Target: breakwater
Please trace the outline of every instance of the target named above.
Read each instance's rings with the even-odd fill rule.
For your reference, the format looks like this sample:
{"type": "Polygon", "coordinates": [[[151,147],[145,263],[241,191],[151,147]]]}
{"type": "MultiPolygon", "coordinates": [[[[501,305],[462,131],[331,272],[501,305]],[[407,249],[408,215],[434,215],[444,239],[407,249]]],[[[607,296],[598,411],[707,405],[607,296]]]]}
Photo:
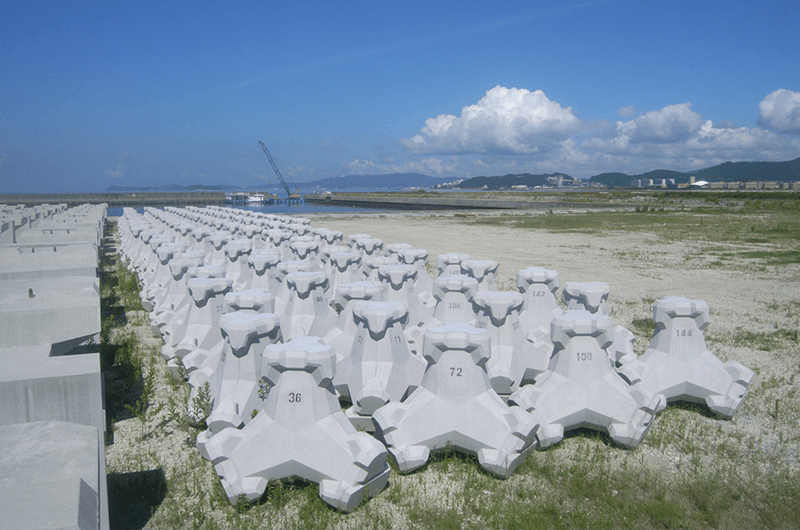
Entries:
{"type": "Polygon", "coordinates": [[[111,193],[48,194],[0,194],[0,203],[9,205],[24,204],[30,206],[45,204],[65,204],[70,207],[82,204],[106,204],[110,207],[172,206],[225,204],[225,192],[163,192],[111,193]]]}
{"type": "Polygon", "coordinates": [[[307,203],[323,204],[339,206],[390,209],[413,210],[478,209],[539,209],[543,210],[564,209],[590,209],[617,208],[621,205],[605,202],[590,202],[539,200],[529,198],[517,198],[505,196],[492,197],[482,196],[465,196],[461,194],[428,194],[424,196],[393,194],[380,195],[376,194],[332,194],[308,194],[304,196],[307,203]]]}

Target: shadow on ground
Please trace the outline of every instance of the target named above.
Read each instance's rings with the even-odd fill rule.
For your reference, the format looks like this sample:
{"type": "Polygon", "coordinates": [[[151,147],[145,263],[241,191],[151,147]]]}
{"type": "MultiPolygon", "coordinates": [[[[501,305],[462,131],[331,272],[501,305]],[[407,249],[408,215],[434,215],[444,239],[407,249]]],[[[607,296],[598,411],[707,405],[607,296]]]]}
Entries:
{"type": "Polygon", "coordinates": [[[107,480],[110,524],[111,528],[117,530],[137,530],[143,528],[151,518],[154,511],[162,502],[166,493],[166,482],[164,472],[160,469],[126,473],[112,473],[107,475],[107,480]]]}

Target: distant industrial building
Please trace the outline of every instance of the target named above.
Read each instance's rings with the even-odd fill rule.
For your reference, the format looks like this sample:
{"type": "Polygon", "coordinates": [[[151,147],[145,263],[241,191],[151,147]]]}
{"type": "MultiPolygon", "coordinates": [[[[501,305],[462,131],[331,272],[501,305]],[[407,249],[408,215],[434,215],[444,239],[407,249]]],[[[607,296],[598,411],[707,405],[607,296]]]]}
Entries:
{"type": "Polygon", "coordinates": [[[800,181],[790,182],[762,181],[739,181],[727,182],[719,181],[709,183],[709,189],[722,190],[791,190],[800,191],[800,181]]]}
{"type": "Polygon", "coordinates": [[[664,188],[675,187],[675,179],[665,179],[635,179],[631,181],[631,188],[664,188]]]}

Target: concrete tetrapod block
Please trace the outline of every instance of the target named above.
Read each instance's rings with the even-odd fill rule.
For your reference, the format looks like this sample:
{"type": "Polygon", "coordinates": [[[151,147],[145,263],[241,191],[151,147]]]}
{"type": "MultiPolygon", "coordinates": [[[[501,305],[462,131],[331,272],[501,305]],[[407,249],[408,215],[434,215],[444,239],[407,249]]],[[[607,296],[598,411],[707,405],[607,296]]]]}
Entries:
{"type": "Polygon", "coordinates": [[[194,241],[193,249],[203,250],[208,257],[212,251],[212,245],[209,238],[212,232],[211,229],[205,226],[200,226],[194,229],[193,229],[191,234],[194,241]]]}
{"type": "Polygon", "coordinates": [[[161,297],[155,300],[155,306],[154,311],[150,313],[151,328],[156,335],[162,335],[168,323],[174,319],[181,312],[183,317],[188,310],[188,305],[191,299],[186,284],[187,280],[186,275],[190,267],[202,266],[202,259],[194,259],[179,257],[171,259],[169,266],[172,279],[161,297]]]}
{"type": "Polygon", "coordinates": [[[144,287],[145,292],[159,283],[156,281],[162,278],[158,274],[163,271],[162,265],[167,263],[175,253],[182,250],[171,246],[175,243],[173,235],[165,233],[150,238],[149,247],[151,251],[147,266],[139,275],[141,282],[144,287]],[[158,253],[162,246],[163,248],[160,254],[158,253]]]}
{"type": "Polygon", "coordinates": [[[374,282],[378,282],[378,269],[385,265],[398,265],[400,260],[395,256],[379,256],[375,257],[362,258],[362,273],[366,281],[374,282]]]}
{"type": "Polygon", "coordinates": [[[407,249],[411,249],[414,247],[407,243],[394,243],[390,244],[384,244],[384,252],[386,256],[395,256],[399,259],[399,251],[407,249]]]}
{"type": "Polygon", "coordinates": [[[357,250],[357,241],[360,239],[373,239],[371,235],[362,233],[358,233],[356,234],[352,234],[348,235],[347,240],[347,245],[353,250],[357,250]]]}
{"type": "Polygon", "coordinates": [[[608,284],[604,282],[567,282],[562,291],[562,298],[568,310],[584,310],[602,316],[606,316],[610,315],[607,305],[610,289],[608,284]]]}
{"type": "Polygon", "coordinates": [[[252,268],[248,288],[259,288],[266,289],[277,295],[280,283],[277,277],[277,266],[281,259],[280,252],[274,249],[262,249],[253,251],[248,259],[249,264],[252,268]]]}
{"type": "Polygon", "coordinates": [[[511,395],[509,402],[525,408],[539,421],[540,427],[537,436],[541,449],[562,441],[565,430],[581,427],[607,431],[613,440],[623,446],[636,447],[645,435],[656,413],[662,407],[663,397],[641,384],[629,384],[614,370],[605,350],[612,344],[613,325],[609,317],[578,310],[569,310],[552,322],[552,338],[555,348],[548,370],[537,377],[534,385],[526,385],[511,395]]]}
{"type": "Polygon", "coordinates": [[[434,296],[437,302],[433,317],[440,322],[474,322],[476,316],[472,306],[472,300],[478,289],[478,281],[474,278],[460,274],[440,276],[434,280],[434,296]]]}
{"type": "Polygon", "coordinates": [[[341,411],[332,383],[335,372],[335,354],[330,346],[324,345],[317,337],[298,337],[286,343],[267,346],[264,355],[265,379],[272,386],[266,400],[264,410],[242,429],[225,429],[206,443],[207,452],[215,467],[228,498],[234,505],[241,494],[251,501],[261,497],[270,481],[296,476],[319,484],[321,500],[344,512],[352,512],[363,499],[376,495],[386,487],[390,472],[387,462],[388,453],[381,443],[365,433],[357,432],[341,411]]]}
{"type": "MultiPolygon", "coordinates": [[[[274,313],[275,302],[274,295],[265,290],[259,289],[252,289],[245,291],[227,292],[223,298],[224,307],[222,311],[223,315],[233,313],[253,314],[274,313]]],[[[217,373],[221,357],[224,353],[225,343],[224,338],[226,333],[221,333],[221,344],[219,348],[215,347],[208,352],[208,354],[199,366],[189,374],[188,381],[192,388],[190,398],[192,402],[206,382],[212,382],[217,373]]]]}
{"type": "Polygon", "coordinates": [[[414,351],[422,343],[425,330],[431,327],[437,327],[449,322],[463,322],[474,323],[477,316],[473,308],[472,298],[477,291],[478,281],[474,278],[460,274],[440,276],[434,279],[433,295],[436,302],[433,315],[423,326],[408,326],[407,335],[414,351]]]}
{"type": "Polygon", "coordinates": [[[308,232],[311,227],[307,224],[299,222],[295,219],[289,224],[288,224],[286,228],[298,236],[305,236],[308,232]]]}
{"type": "Polygon", "coordinates": [[[433,281],[427,270],[427,265],[429,258],[429,254],[427,250],[410,248],[400,248],[397,253],[401,263],[405,264],[412,265],[416,268],[418,273],[415,285],[417,291],[420,295],[426,305],[435,306],[435,301],[432,296],[433,286],[433,281]]]}
{"type": "Polygon", "coordinates": [[[495,278],[499,265],[497,261],[491,260],[464,260],[461,264],[463,273],[478,280],[478,289],[482,291],[498,291],[495,281],[495,278]]]}
{"type": "Polygon", "coordinates": [[[539,267],[531,267],[517,272],[517,288],[523,296],[523,309],[520,315],[520,320],[530,341],[545,341],[550,344],[550,329],[552,320],[563,313],[558,304],[556,293],[559,287],[559,277],[557,271],[539,267]]]}
{"type": "Polygon", "coordinates": [[[325,291],[328,279],[324,272],[318,271],[316,272],[293,272],[286,275],[286,283],[289,288],[289,293],[283,313],[279,315],[281,320],[281,326],[285,338],[291,338],[308,335],[322,337],[336,324],[336,316],[329,304],[325,291]]]}
{"type": "Polygon", "coordinates": [[[312,238],[306,239],[299,239],[299,238],[290,242],[290,248],[292,252],[294,260],[306,261],[312,265],[312,270],[321,270],[321,262],[319,258],[320,247],[318,242],[312,238]]]}
{"type": "MultiPolygon", "coordinates": [[[[608,284],[604,282],[590,282],[586,283],[568,282],[562,292],[562,297],[569,310],[583,310],[606,317],[611,314],[607,304],[610,290],[608,284]]],[[[610,358],[618,367],[638,358],[633,349],[634,334],[622,326],[615,326],[612,339],[612,344],[607,350],[610,358]]]]}
{"type": "Polygon", "coordinates": [[[163,270],[162,264],[163,260],[167,261],[171,259],[174,252],[169,245],[174,242],[173,237],[165,234],[161,234],[151,238],[149,244],[150,251],[145,267],[137,273],[142,289],[139,294],[144,309],[149,312],[153,310],[154,306],[152,300],[152,290],[156,288],[157,281],[160,279],[159,272],[163,270]],[[159,250],[163,245],[164,247],[159,256],[159,250]]]}
{"type": "Polygon", "coordinates": [[[244,225],[236,220],[232,220],[225,223],[224,229],[232,234],[236,237],[241,236],[240,230],[244,225]]]}
{"type": "Polygon", "coordinates": [[[152,226],[142,218],[132,219],[129,224],[130,234],[126,239],[126,234],[123,228],[125,223],[125,216],[119,220],[118,225],[120,229],[121,244],[120,251],[127,260],[129,269],[133,269],[133,264],[139,257],[144,244],[141,236],[144,231],[152,229],[152,226]]]}
{"type": "Polygon", "coordinates": [[[457,253],[446,253],[437,256],[437,268],[439,272],[439,276],[458,275],[464,274],[461,266],[462,262],[470,259],[469,254],[457,253]]]}
{"type": "Polygon", "coordinates": [[[334,244],[322,248],[319,255],[322,266],[322,270],[327,273],[330,278],[333,273],[330,256],[333,254],[341,252],[351,252],[351,247],[340,244],[334,244]]]}
{"type": "Polygon", "coordinates": [[[232,281],[234,290],[242,290],[249,283],[250,271],[250,266],[248,259],[252,250],[253,242],[247,239],[234,239],[225,244],[224,251],[227,258],[226,271],[226,276],[232,281]]]}
{"type": "Polygon", "coordinates": [[[361,254],[362,260],[362,267],[364,259],[378,257],[382,256],[383,246],[383,242],[381,239],[373,238],[360,238],[355,240],[355,249],[361,254]]]}
{"type": "Polygon", "coordinates": [[[21,529],[108,529],[108,502],[105,481],[105,465],[98,452],[104,451],[102,434],[95,427],[60,421],[43,421],[31,423],[0,426],[0,478],[0,530],[21,529]]]}
{"type": "Polygon", "coordinates": [[[425,305],[416,290],[416,280],[418,273],[417,269],[412,265],[404,264],[381,266],[378,270],[377,278],[384,290],[386,301],[397,301],[405,303],[408,308],[409,315],[406,326],[421,326],[427,323],[433,315],[434,307],[425,305]]]}
{"type": "Polygon", "coordinates": [[[450,323],[444,326],[430,329],[425,333],[424,350],[428,364],[421,386],[403,402],[390,402],[373,414],[377,434],[382,437],[395,458],[401,473],[407,473],[425,465],[432,451],[450,448],[476,455],[483,468],[502,478],[507,478],[524,460],[535,444],[536,421],[518,407],[510,407],[492,390],[486,370],[486,363],[489,357],[489,338],[487,332],[473,327],[466,323],[450,323]]]}
{"type": "Polygon", "coordinates": [[[175,348],[174,353],[181,361],[188,374],[200,367],[206,359],[213,356],[221,351],[222,339],[219,329],[219,319],[224,310],[224,297],[231,289],[231,281],[226,278],[191,278],[187,284],[194,303],[188,316],[190,320],[184,337],[175,348]]]}
{"type": "Polygon", "coordinates": [[[209,428],[197,436],[197,446],[201,455],[208,459],[205,445],[212,436],[228,427],[241,428],[251,420],[251,415],[263,409],[263,403],[266,398],[265,393],[261,390],[262,354],[267,345],[274,344],[282,341],[278,317],[271,313],[257,313],[231,312],[223,315],[220,319],[220,328],[225,341],[221,355],[209,382],[210,392],[214,405],[211,413],[205,421],[209,428]]]}
{"type": "Polygon", "coordinates": [[[152,307],[149,311],[152,311],[163,297],[173,279],[169,265],[174,258],[185,251],[187,247],[185,243],[173,241],[174,242],[165,243],[158,247],[155,252],[158,259],[157,263],[152,275],[149,279],[143,281],[144,288],[141,296],[142,300],[147,299],[152,307]]]}
{"type": "Polygon", "coordinates": [[[225,278],[225,267],[206,265],[206,266],[190,267],[184,276],[186,283],[186,290],[188,294],[187,306],[184,313],[179,317],[170,322],[162,331],[165,344],[162,348],[162,357],[168,361],[175,357],[175,347],[185,338],[189,324],[197,321],[199,315],[193,314],[199,310],[189,291],[188,284],[191,279],[196,278],[225,278]]]}
{"type": "Polygon", "coordinates": [[[177,230],[180,235],[179,239],[185,243],[186,243],[189,248],[193,248],[195,241],[192,235],[192,231],[195,229],[196,225],[191,222],[180,222],[177,226],[177,230]]]}
{"type": "Polygon", "coordinates": [[[249,290],[230,292],[226,293],[224,298],[225,308],[225,313],[237,312],[260,313],[275,313],[275,296],[267,290],[263,289],[247,289],[249,290]]]}
{"type": "Polygon", "coordinates": [[[337,362],[350,353],[357,330],[357,323],[353,316],[353,309],[358,301],[383,301],[383,291],[380,284],[362,281],[348,284],[341,284],[336,287],[333,305],[338,314],[336,325],[323,338],[324,342],[334,347],[337,357],[337,362]]]}
{"type": "Polygon", "coordinates": [[[296,272],[312,272],[312,264],[297,260],[291,261],[282,261],[277,264],[276,269],[277,273],[276,278],[279,284],[276,296],[276,312],[279,316],[283,315],[287,303],[290,296],[290,288],[286,280],[289,273],[296,272]]]}
{"type": "Polygon", "coordinates": [[[290,246],[291,238],[293,234],[290,230],[272,229],[266,232],[271,244],[271,248],[281,251],[282,261],[291,261],[293,258],[292,252],[290,246]]]}
{"type": "Polygon", "coordinates": [[[356,251],[332,252],[329,259],[329,273],[330,289],[335,289],[339,284],[350,283],[363,280],[363,276],[360,270],[362,259],[360,254],[356,251]]]}
{"type": "Polygon", "coordinates": [[[491,342],[491,355],[486,367],[493,388],[499,395],[507,395],[518,389],[523,383],[532,383],[536,375],[545,371],[549,362],[551,349],[537,349],[525,340],[524,332],[520,324],[519,315],[523,303],[521,294],[516,292],[478,291],[473,298],[473,303],[478,312],[475,327],[488,330],[491,342]]]}
{"type": "Polygon", "coordinates": [[[400,401],[419,386],[426,366],[425,360],[410,353],[403,329],[403,324],[408,314],[407,306],[401,302],[380,302],[366,301],[355,304],[353,315],[358,327],[351,351],[337,363],[337,373],[334,383],[339,394],[353,403],[353,407],[347,411],[348,418],[359,430],[372,430],[372,421],[370,417],[376,410],[390,401],[400,401]]]}
{"type": "Polygon", "coordinates": [[[212,265],[222,266],[227,268],[227,258],[225,254],[224,248],[227,243],[233,239],[233,235],[226,231],[214,231],[206,238],[211,244],[211,253],[206,262],[207,264],[212,265]]]}
{"type": "Polygon", "coordinates": [[[654,302],[653,311],[656,328],[651,344],[640,360],[642,366],[636,366],[632,369],[639,373],[641,382],[666,397],[668,401],[686,401],[706,404],[710,410],[726,418],[732,418],[745,398],[754,374],[751,370],[735,361],[724,363],[708,350],[703,331],[710,323],[709,306],[705,301],[676,297],[668,297],[654,302]]]}
{"type": "Polygon", "coordinates": [[[262,229],[259,225],[251,224],[246,224],[242,229],[242,233],[244,237],[252,242],[254,251],[266,248],[265,242],[261,239],[260,234],[262,229]]]}
{"type": "Polygon", "coordinates": [[[131,262],[129,268],[132,272],[141,273],[144,269],[151,254],[149,247],[149,240],[162,232],[159,230],[151,226],[141,231],[139,235],[139,239],[138,252],[131,255],[131,262]]]}
{"type": "Polygon", "coordinates": [[[322,242],[322,248],[329,247],[329,246],[341,244],[343,240],[343,234],[341,231],[324,228],[317,229],[317,233],[320,238],[322,242]]]}

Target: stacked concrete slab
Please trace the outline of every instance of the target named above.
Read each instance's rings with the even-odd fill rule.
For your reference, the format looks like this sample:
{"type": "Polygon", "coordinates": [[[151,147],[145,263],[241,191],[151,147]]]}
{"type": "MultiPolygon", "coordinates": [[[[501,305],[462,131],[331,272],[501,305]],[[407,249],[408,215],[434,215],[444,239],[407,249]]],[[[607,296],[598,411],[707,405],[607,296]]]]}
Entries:
{"type": "Polygon", "coordinates": [[[293,476],[319,482],[322,500],[348,512],[361,500],[379,493],[385,484],[387,448],[405,473],[425,465],[431,452],[447,447],[476,455],[482,467],[501,478],[509,477],[535,446],[542,449],[561,441],[566,430],[583,427],[605,430],[620,446],[637,447],[668,398],[702,401],[724,416],[731,416],[743,399],[752,374],[739,364],[717,362],[701,338],[707,315],[699,301],[661,301],[653,311],[659,326],[648,354],[640,360],[632,350],[632,333],[612,321],[608,305],[610,287],[603,282],[567,283],[561,293],[566,312],[558,303],[559,272],[536,266],[517,272],[517,292],[499,292],[494,279],[500,264],[459,253],[437,255],[438,278],[431,278],[427,272],[428,252],[403,243],[386,243],[367,234],[349,234],[311,226],[308,220],[216,207],[127,210],[120,220],[121,254],[143,282],[143,299],[152,305],[154,330],[166,340],[162,352],[175,376],[187,378],[194,396],[207,383],[215,403],[197,445],[204,457],[212,461],[232,502],[240,495],[257,499],[270,480],[293,476]],[[672,335],[690,327],[692,350],[672,335]],[[185,260],[202,256],[204,266],[180,270],[185,260]]]}
{"type": "Polygon", "coordinates": [[[2,490],[0,494],[0,528],[109,528],[105,467],[105,415],[99,354],[87,352],[87,345],[98,342],[101,322],[98,263],[106,217],[106,206],[86,205],[68,209],[65,205],[45,205],[32,208],[0,206],[0,402],[0,430],[2,490]]]}

